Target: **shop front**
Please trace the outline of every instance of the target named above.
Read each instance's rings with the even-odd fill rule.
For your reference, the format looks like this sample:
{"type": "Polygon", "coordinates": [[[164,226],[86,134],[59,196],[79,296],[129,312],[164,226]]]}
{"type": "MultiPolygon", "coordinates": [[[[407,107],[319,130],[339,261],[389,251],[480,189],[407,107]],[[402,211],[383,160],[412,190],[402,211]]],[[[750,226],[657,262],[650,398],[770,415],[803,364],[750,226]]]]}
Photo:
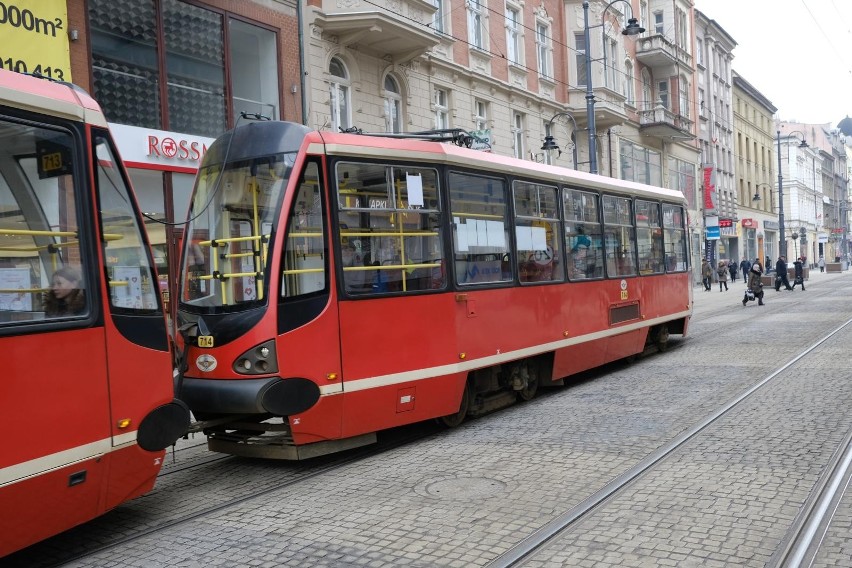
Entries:
{"type": "Polygon", "coordinates": [[[110,124],[120,154],[128,170],[133,188],[142,213],[158,272],[160,290],[166,305],[170,307],[169,300],[172,294],[176,292],[179,256],[179,245],[187,215],[196,172],[204,154],[215,139],[174,132],[170,132],[120,124],[110,124]]]}

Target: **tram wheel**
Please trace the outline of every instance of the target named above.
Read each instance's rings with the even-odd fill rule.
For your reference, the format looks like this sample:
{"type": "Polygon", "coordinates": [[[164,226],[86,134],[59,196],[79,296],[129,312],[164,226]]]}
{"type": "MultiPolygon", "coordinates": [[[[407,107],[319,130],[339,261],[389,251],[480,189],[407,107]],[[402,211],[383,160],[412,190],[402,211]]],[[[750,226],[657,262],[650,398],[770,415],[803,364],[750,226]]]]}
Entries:
{"type": "Polygon", "coordinates": [[[525,387],[517,392],[519,400],[528,401],[535,397],[539,386],[539,382],[537,377],[530,377],[527,379],[527,383],[525,387]]]}
{"type": "Polygon", "coordinates": [[[658,330],[656,334],[656,345],[659,352],[664,352],[668,349],[669,334],[668,329],[666,325],[661,325],[658,330]]]}
{"type": "Polygon", "coordinates": [[[456,413],[438,418],[438,422],[449,428],[453,428],[459,426],[464,420],[470,407],[470,387],[466,383],[459,409],[456,413]]]}

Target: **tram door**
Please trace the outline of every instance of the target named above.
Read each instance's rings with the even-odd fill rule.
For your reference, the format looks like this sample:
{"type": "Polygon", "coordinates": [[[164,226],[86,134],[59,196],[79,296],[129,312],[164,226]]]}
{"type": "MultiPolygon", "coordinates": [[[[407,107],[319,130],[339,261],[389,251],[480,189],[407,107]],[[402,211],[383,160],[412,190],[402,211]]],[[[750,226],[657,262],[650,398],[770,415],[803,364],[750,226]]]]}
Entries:
{"type": "Polygon", "coordinates": [[[0,431],[6,432],[0,457],[0,533],[7,542],[30,541],[35,534],[48,535],[95,516],[107,461],[102,459],[110,445],[110,421],[104,333],[99,321],[96,251],[89,229],[90,216],[84,213],[92,205],[80,189],[85,179],[78,133],[55,123],[47,124],[35,116],[25,123],[0,111],[0,215],[0,353],[4,353],[0,387],[0,431]]]}

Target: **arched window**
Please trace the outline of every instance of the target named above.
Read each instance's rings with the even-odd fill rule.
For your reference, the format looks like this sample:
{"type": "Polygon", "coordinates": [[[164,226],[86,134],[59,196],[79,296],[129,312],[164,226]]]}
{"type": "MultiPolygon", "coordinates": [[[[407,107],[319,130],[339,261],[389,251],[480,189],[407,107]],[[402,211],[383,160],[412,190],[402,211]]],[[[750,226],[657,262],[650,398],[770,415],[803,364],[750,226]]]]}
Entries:
{"type": "Polygon", "coordinates": [[[650,75],[646,69],[643,69],[641,74],[642,84],[642,110],[649,110],[653,108],[654,104],[652,86],[650,75]]]}
{"type": "Polygon", "coordinates": [[[626,100],[626,104],[636,107],[637,103],[635,99],[634,84],[635,79],[633,63],[628,59],[625,63],[625,77],[623,90],[626,100]]]}
{"type": "Polygon", "coordinates": [[[399,85],[395,78],[390,75],[386,75],[384,82],[384,90],[383,95],[385,107],[385,113],[386,131],[396,133],[402,132],[402,112],[401,103],[402,99],[401,92],[399,85]]]}
{"type": "Polygon", "coordinates": [[[681,75],[679,78],[679,114],[684,117],[690,117],[689,104],[689,84],[685,75],[681,75]]]}
{"type": "Polygon", "coordinates": [[[331,124],[332,130],[336,132],[351,127],[350,102],[350,84],[348,71],[342,61],[336,57],[331,59],[329,66],[330,81],[329,85],[331,124]]]}

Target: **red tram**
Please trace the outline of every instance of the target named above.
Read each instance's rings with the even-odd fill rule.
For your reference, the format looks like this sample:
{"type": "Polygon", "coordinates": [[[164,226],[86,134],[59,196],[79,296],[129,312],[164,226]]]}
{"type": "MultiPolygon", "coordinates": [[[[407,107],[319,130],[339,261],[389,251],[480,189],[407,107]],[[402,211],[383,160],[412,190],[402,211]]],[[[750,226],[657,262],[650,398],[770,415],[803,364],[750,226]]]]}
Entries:
{"type": "Polygon", "coordinates": [[[670,334],[685,334],[693,307],[683,195],[677,192],[423,140],[316,131],[287,122],[253,122],[226,133],[211,146],[198,173],[184,245],[178,317],[187,347],[179,394],[203,422],[210,449],[239,455],[300,459],[372,442],[379,430],[436,417],[453,426],[465,419],[534,395],[539,387],[560,384],[563,377],[641,352],[650,344],[664,345],[670,334]]]}
{"type": "Polygon", "coordinates": [[[172,362],[164,313],[160,303],[152,261],[135,201],[99,106],[87,94],[74,86],[0,70],[0,351],[3,355],[0,393],[0,557],[89,520],[152,488],[164,458],[164,450],[187,430],[190,411],[174,397],[172,362]]]}

